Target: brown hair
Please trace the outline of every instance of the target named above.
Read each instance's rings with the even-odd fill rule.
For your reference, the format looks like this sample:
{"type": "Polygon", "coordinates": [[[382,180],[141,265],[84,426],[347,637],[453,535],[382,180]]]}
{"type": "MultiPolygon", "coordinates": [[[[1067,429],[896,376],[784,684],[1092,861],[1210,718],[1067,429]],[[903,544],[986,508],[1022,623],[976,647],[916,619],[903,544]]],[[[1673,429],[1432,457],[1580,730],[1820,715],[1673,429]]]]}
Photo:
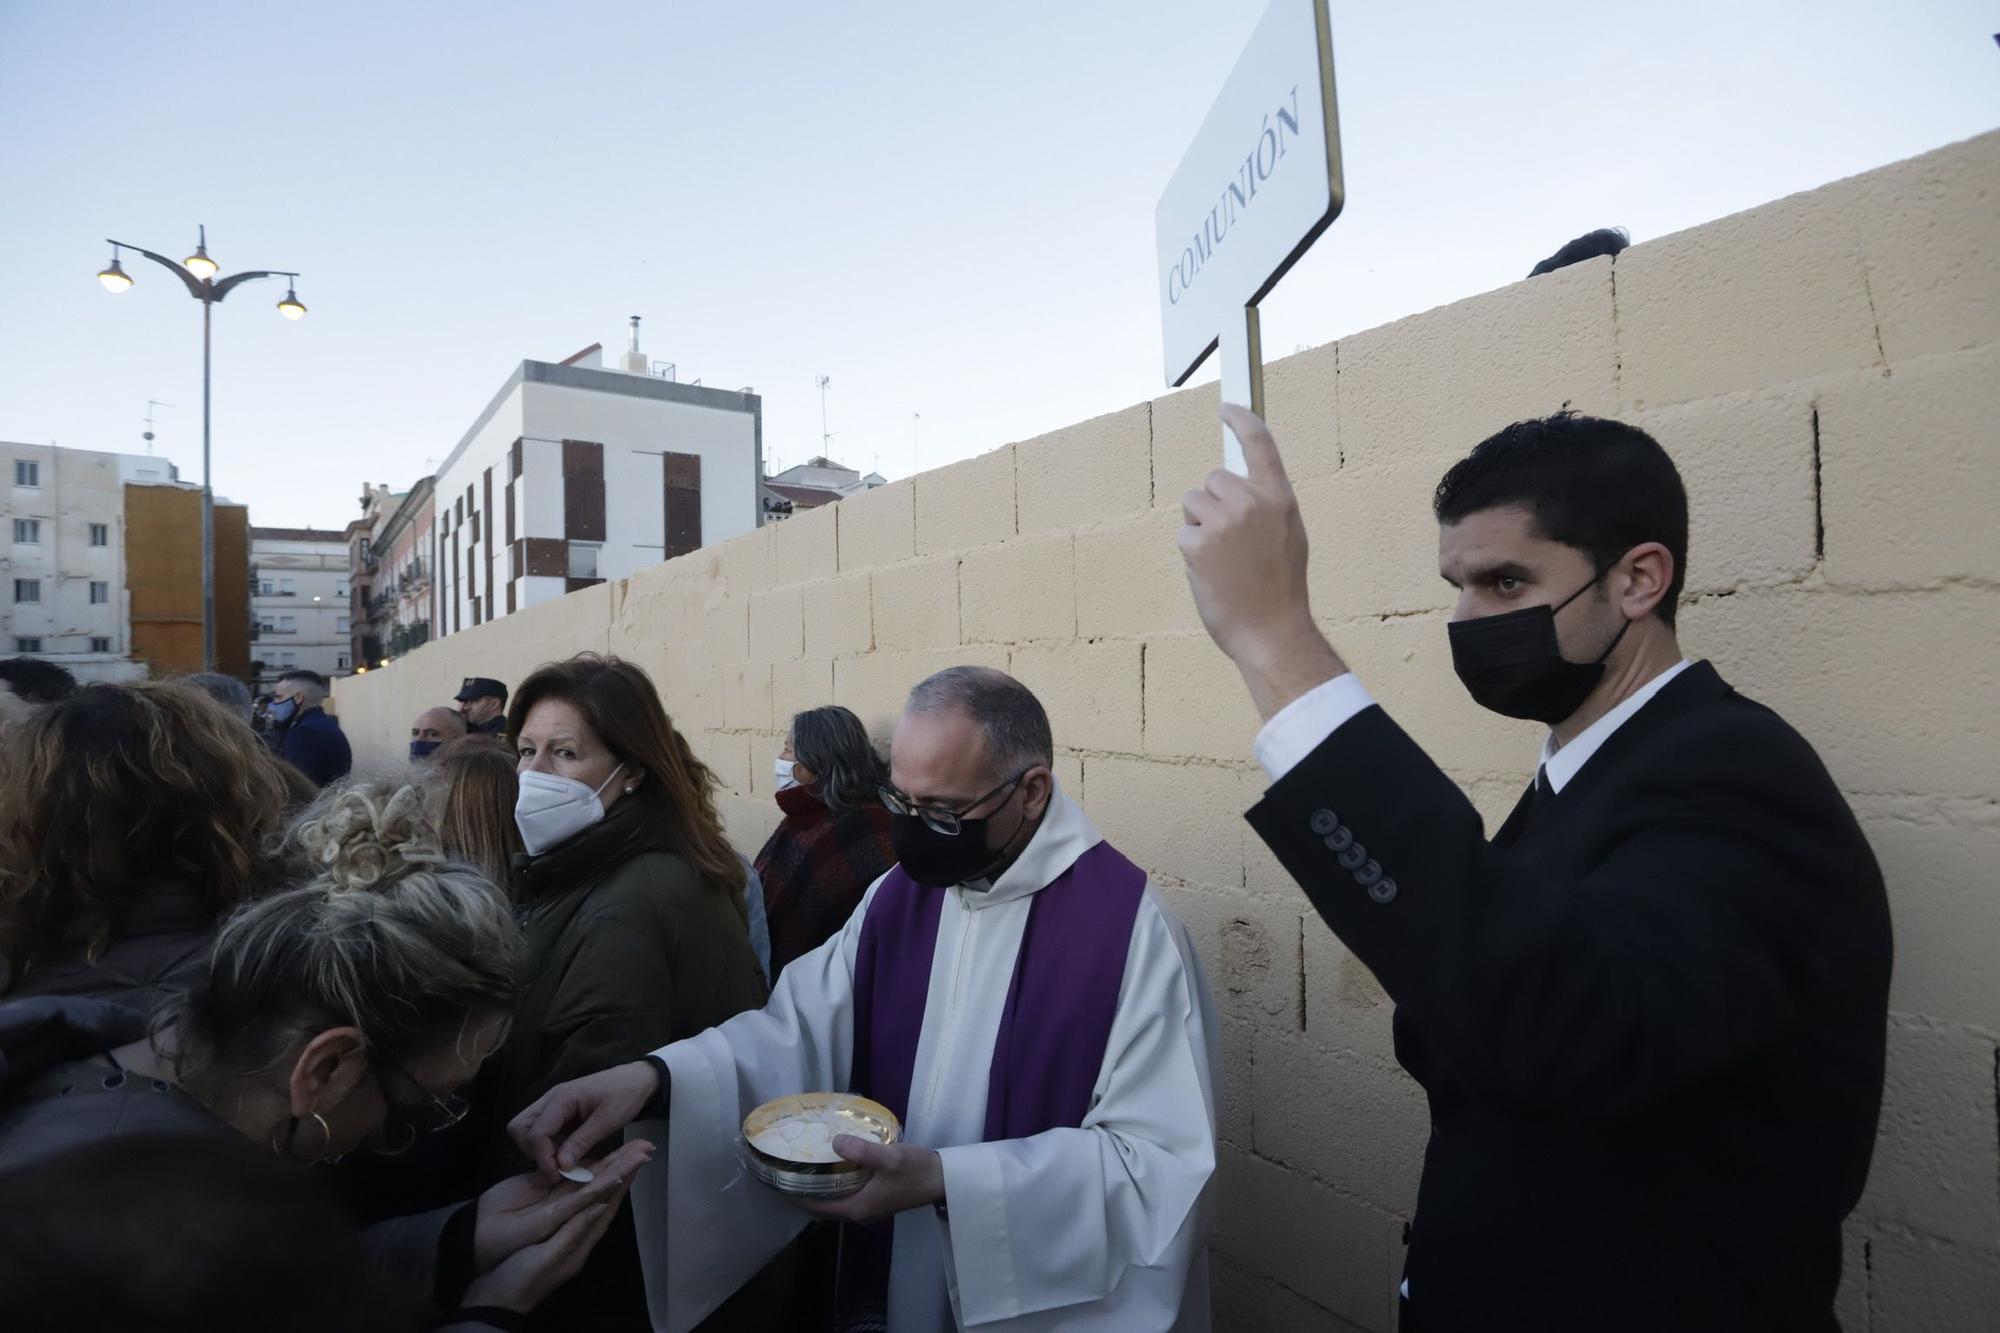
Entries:
{"type": "Polygon", "coordinates": [[[714,803],[715,774],[698,759],[671,721],[649,676],[639,667],[615,657],[587,653],[540,667],[514,693],[508,711],[508,734],[518,736],[532,707],[546,699],[564,700],[579,710],[588,726],[619,760],[646,777],[633,793],[620,801],[639,801],[670,842],[712,888],[740,895],[745,885],[745,870],[724,832],[714,803]]]}
{"type": "Polygon", "coordinates": [[[439,749],[425,778],[429,790],[427,803],[446,854],[472,865],[499,886],[507,887],[514,882],[514,857],[524,849],[514,817],[518,788],[516,760],[509,746],[497,737],[474,735],[448,742],[439,749]]]}
{"type": "Polygon", "coordinates": [[[7,730],[0,765],[0,958],[18,979],[35,953],[53,944],[74,921],[89,923],[91,951],[103,948],[142,889],[158,879],[180,879],[199,892],[214,915],[282,883],[284,871],[272,849],[290,793],[282,767],[245,723],[200,690],[172,682],[87,685],[7,730]]]}

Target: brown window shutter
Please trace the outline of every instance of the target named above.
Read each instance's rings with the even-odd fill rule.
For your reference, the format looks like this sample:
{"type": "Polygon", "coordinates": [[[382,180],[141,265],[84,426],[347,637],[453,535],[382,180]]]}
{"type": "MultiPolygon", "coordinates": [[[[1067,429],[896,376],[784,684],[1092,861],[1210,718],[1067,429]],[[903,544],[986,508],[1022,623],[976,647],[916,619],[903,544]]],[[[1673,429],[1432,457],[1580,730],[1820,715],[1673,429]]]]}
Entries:
{"type": "Polygon", "coordinates": [[[505,538],[510,545],[517,540],[516,501],[514,487],[510,484],[504,488],[505,538]]]}
{"type": "Polygon", "coordinates": [[[509,454],[509,480],[517,479],[522,475],[523,465],[523,439],[517,438],[512,444],[509,454]]]}
{"type": "Polygon", "coordinates": [[[509,581],[517,580],[525,575],[523,542],[517,540],[509,544],[510,560],[510,572],[509,581]]]}
{"type": "Polygon", "coordinates": [[[700,495],[701,483],[701,458],[696,455],[669,452],[663,455],[665,556],[669,559],[698,549],[702,544],[700,495]]]}
{"type": "Polygon", "coordinates": [[[511,582],[507,585],[505,602],[508,615],[515,614],[517,608],[517,589],[515,584],[511,582]]]}
{"type": "Polygon", "coordinates": [[[526,576],[568,577],[569,546],[567,540],[530,537],[523,539],[525,570],[526,576]]]}
{"type": "Polygon", "coordinates": [[[451,545],[453,589],[450,607],[453,633],[462,629],[462,618],[463,588],[460,582],[460,564],[459,543],[454,540],[451,545]]]}
{"type": "Polygon", "coordinates": [[[603,444],[595,442],[565,439],[562,443],[564,488],[564,536],[572,541],[605,541],[605,487],[603,465],[603,444]]]}

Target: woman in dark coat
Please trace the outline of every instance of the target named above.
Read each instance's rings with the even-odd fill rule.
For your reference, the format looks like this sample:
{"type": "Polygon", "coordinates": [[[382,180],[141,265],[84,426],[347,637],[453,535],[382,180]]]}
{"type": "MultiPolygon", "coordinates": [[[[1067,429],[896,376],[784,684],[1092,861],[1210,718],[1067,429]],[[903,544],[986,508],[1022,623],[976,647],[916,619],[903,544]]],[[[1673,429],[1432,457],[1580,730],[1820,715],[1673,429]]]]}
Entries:
{"type": "MultiPolygon", "coordinates": [[[[496,1180],[523,1166],[504,1133],[507,1120],[558,1083],[638,1058],[764,1003],[766,988],[748,939],[743,866],[724,834],[712,795],[716,780],[673,726],[645,672],[616,658],[582,655],[535,671],[512,696],[507,724],[519,757],[516,821],[526,851],[515,884],[530,957],[512,1032],[481,1078],[479,1154],[484,1175],[496,1180]]],[[[535,1313],[537,1329],[649,1330],[635,1235],[627,1205],[581,1276],[535,1313]]],[[[757,1327],[755,1281],[715,1318],[715,1326],[757,1327]]]]}
{"type": "Polygon", "coordinates": [[[887,775],[860,719],[845,707],[825,706],[796,714],[777,765],[778,789],[776,800],[785,817],[756,858],[769,926],[773,977],[792,960],[818,947],[844,926],[870,885],[897,862],[890,837],[891,818],[878,793],[887,775]]]}

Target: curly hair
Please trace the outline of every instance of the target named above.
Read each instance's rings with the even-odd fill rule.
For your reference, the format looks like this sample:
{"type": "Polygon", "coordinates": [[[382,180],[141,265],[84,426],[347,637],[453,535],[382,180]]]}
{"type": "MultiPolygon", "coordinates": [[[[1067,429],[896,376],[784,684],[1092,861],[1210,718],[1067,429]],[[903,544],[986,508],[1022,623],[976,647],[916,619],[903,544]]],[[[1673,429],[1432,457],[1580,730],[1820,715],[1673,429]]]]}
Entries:
{"type": "Polygon", "coordinates": [[[283,869],[271,846],[292,796],[281,765],[242,721],[199,689],[173,682],[86,685],[5,731],[0,747],[0,959],[15,978],[75,922],[87,924],[91,953],[102,949],[141,894],[164,879],[183,882],[204,895],[207,908],[215,915],[283,883],[283,869]]]}
{"type": "Polygon", "coordinates": [[[719,782],[672,723],[649,676],[642,668],[615,657],[586,653],[540,667],[513,693],[508,712],[508,734],[518,736],[534,706],[545,699],[565,700],[579,710],[588,726],[621,762],[649,777],[630,798],[642,803],[656,825],[667,833],[675,850],[691,864],[708,887],[739,896],[746,883],[745,869],[723,830],[713,795],[719,782]]]}
{"type": "Polygon", "coordinates": [[[272,1066],[315,1033],[340,1025],[358,1028],[374,1059],[403,1064],[481,1015],[510,1013],[524,945],[505,894],[479,871],[446,857],[418,786],[403,778],[349,783],[332,789],[301,816],[290,839],[317,872],[310,881],[243,906],[223,923],[206,964],[186,993],[165,1002],[156,1021],[182,1080],[201,1087],[272,1066]]]}

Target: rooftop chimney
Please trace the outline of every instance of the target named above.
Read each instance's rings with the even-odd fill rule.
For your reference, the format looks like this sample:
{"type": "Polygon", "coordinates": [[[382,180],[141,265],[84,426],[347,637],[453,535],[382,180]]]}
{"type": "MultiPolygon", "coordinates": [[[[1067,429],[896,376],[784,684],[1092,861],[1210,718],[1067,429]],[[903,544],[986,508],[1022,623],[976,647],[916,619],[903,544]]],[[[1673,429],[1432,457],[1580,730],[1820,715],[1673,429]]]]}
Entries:
{"type": "Polygon", "coordinates": [[[645,354],[640,350],[639,339],[640,316],[634,314],[630,319],[630,340],[628,349],[621,358],[621,368],[628,373],[643,374],[649,373],[649,365],[645,354]]]}

